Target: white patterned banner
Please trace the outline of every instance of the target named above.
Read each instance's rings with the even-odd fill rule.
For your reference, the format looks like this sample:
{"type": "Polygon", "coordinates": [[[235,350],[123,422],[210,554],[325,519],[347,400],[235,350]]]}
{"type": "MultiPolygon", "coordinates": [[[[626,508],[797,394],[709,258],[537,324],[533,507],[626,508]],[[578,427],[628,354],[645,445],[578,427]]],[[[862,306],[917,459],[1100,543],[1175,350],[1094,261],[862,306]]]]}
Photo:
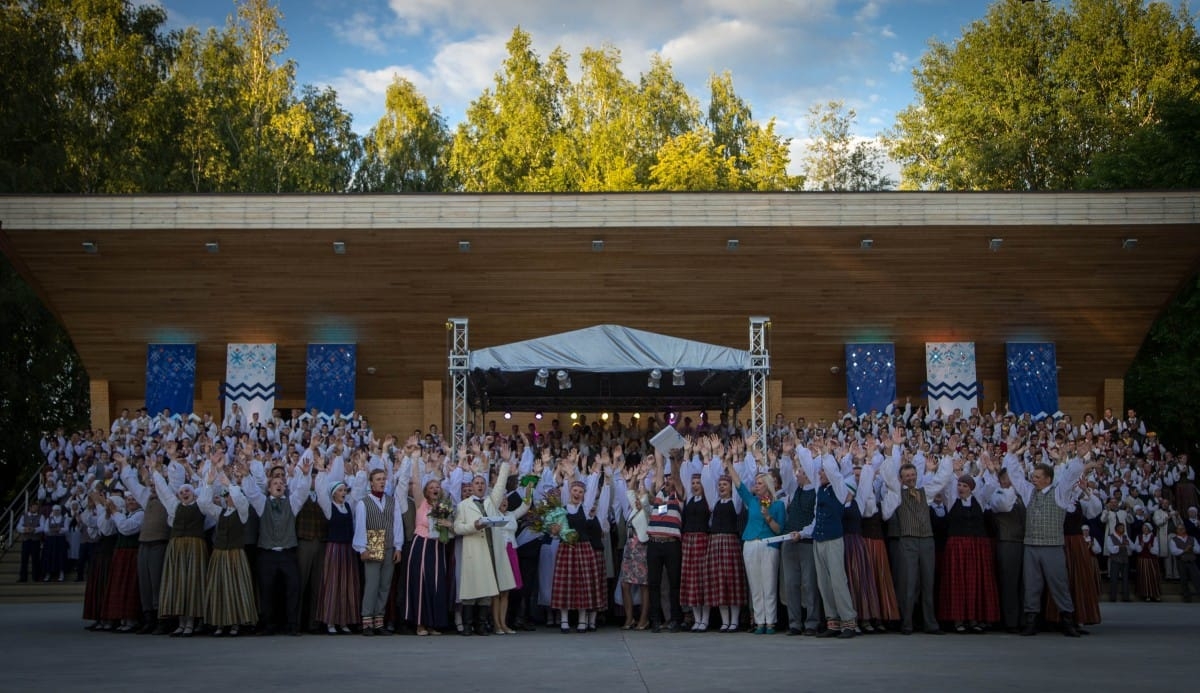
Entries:
{"type": "Polygon", "coordinates": [[[223,391],[225,415],[229,416],[235,403],[239,405],[244,421],[251,421],[253,413],[257,412],[261,421],[269,420],[274,404],[276,393],[276,344],[227,344],[227,371],[223,391]]]}
{"type": "Polygon", "coordinates": [[[969,416],[972,408],[977,407],[980,394],[980,384],[977,379],[975,347],[974,342],[954,342],[950,343],[926,343],[927,379],[924,388],[930,412],[938,409],[945,415],[960,409],[964,416],[969,416]]]}

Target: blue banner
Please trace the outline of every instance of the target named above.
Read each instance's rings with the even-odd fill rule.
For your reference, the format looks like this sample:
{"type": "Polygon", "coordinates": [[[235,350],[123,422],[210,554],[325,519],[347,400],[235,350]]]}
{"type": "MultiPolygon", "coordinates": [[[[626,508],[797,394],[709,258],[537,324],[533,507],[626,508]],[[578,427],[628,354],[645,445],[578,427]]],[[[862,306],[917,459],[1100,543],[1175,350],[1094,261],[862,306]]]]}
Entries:
{"type": "Polygon", "coordinates": [[[344,415],[350,413],[355,407],[356,365],[356,344],[309,344],[307,357],[306,398],[306,411],[315,407],[319,412],[330,414],[339,408],[344,415]]]}
{"type": "Polygon", "coordinates": [[[848,405],[860,415],[875,410],[882,411],[896,400],[895,348],[893,343],[865,343],[855,344],[847,343],[846,348],[846,372],[848,405]]]}
{"type": "Polygon", "coordinates": [[[1054,343],[1006,343],[1009,409],[1018,415],[1028,413],[1036,419],[1054,415],[1058,410],[1058,396],[1056,348],[1054,343]]]}
{"type": "Polygon", "coordinates": [[[193,413],[196,365],[196,346],[192,344],[149,344],[147,354],[145,404],[151,416],[155,416],[165,409],[170,409],[171,413],[187,415],[193,413]]]}

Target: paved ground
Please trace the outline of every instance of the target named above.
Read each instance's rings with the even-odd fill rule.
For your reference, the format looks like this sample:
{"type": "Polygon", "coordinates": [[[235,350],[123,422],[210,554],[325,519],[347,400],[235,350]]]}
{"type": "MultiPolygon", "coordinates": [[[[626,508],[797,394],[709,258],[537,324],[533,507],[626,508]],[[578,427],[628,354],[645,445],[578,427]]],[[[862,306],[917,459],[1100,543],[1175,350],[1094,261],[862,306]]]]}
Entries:
{"type": "Polygon", "coordinates": [[[590,635],[564,635],[548,630],[511,636],[418,638],[414,636],[368,639],[360,636],[244,637],[233,640],[196,637],[191,640],[84,632],[77,604],[0,605],[0,651],[5,655],[0,690],[120,690],[219,691],[224,688],[343,691],[382,690],[523,692],[546,691],[735,691],[745,693],[857,690],[950,690],[997,691],[1032,686],[1057,691],[1132,691],[1150,687],[1167,692],[1197,689],[1196,656],[1200,642],[1200,604],[1104,604],[1105,624],[1092,628],[1093,635],[1077,640],[1046,632],[1032,639],[1009,635],[867,636],[848,641],[744,634],[654,634],[605,629],[590,635]]]}

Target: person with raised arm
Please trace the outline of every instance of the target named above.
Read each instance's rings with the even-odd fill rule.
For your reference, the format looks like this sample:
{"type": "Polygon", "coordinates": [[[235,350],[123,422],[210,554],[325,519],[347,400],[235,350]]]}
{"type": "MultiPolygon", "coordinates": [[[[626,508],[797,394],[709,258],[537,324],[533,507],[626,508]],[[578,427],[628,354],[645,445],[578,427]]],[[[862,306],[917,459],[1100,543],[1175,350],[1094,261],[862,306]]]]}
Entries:
{"type": "Polygon", "coordinates": [[[360,484],[353,490],[346,482],[346,465],[351,464],[356,472],[366,467],[366,454],[356,450],[349,461],[337,457],[318,470],[315,482],[318,504],[327,521],[322,570],[315,619],[326,626],[326,632],[331,635],[351,633],[350,626],[357,623],[361,615],[360,560],[353,547],[355,527],[353,508],[365,495],[366,489],[360,484]]]}
{"type": "Polygon", "coordinates": [[[249,472],[242,480],[242,489],[251,506],[259,516],[257,555],[259,587],[264,635],[273,635],[277,632],[275,618],[275,603],[280,594],[279,582],[282,582],[282,595],[285,605],[285,618],[288,635],[296,636],[300,635],[299,620],[300,579],[297,552],[296,515],[308,498],[309,478],[305,476],[301,467],[297,463],[290,477],[290,490],[285,468],[280,467],[278,472],[266,473],[261,461],[255,459],[250,463],[249,472]]]}
{"type": "Polygon", "coordinates": [[[244,550],[244,527],[249,515],[249,504],[238,485],[239,480],[235,473],[232,483],[225,470],[223,456],[217,455],[206,475],[206,483],[199,488],[197,503],[203,513],[216,525],[212,540],[213,551],[209,559],[205,596],[204,617],[206,623],[214,628],[212,635],[219,638],[227,633],[232,637],[237,637],[240,628],[254,623],[257,619],[256,590],[244,550]]]}
{"type": "MultiPolygon", "coordinates": [[[[747,522],[742,534],[743,544],[743,560],[745,565],[753,611],[754,629],[755,634],[774,634],[777,609],[777,588],[779,556],[778,544],[767,544],[765,540],[780,535],[786,517],[786,513],[783,501],[775,499],[774,480],[770,474],[760,473],[755,477],[753,490],[747,488],[734,464],[726,461],[726,470],[737,493],[747,508],[747,522]]],[[[752,446],[755,439],[753,435],[748,443],[752,446]]]]}
{"type": "Polygon", "coordinates": [[[739,518],[742,507],[741,498],[733,493],[732,477],[724,473],[723,462],[726,452],[718,434],[711,434],[710,445],[712,455],[702,469],[702,480],[710,509],[709,541],[706,557],[706,590],[705,603],[718,608],[721,618],[720,632],[738,632],[741,609],[748,597],[739,528],[739,518]]]}
{"type": "Polygon", "coordinates": [[[357,502],[352,512],[354,527],[352,546],[361,558],[364,581],[360,611],[362,622],[362,636],[391,635],[384,627],[384,613],[395,567],[401,560],[404,537],[403,526],[403,514],[407,498],[406,484],[399,492],[386,493],[388,471],[383,468],[375,468],[368,475],[369,492],[357,502]]]}
{"type": "Polygon", "coordinates": [[[208,548],[205,541],[206,519],[198,504],[195,490],[192,484],[184,482],[174,493],[157,466],[152,474],[155,489],[166,510],[171,532],[164,559],[160,605],[160,613],[165,617],[179,617],[179,624],[172,637],[191,637],[204,613],[205,579],[207,574],[208,548]]]}
{"type": "Polygon", "coordinates": [[[488,494],[487,478],[480,474],[473,475],[468,496],[458,505],[454,518],[454,532],[461,537],[462,547],[458,597],[462,607],[463,635],[488,635],[486,625],[489,619],[492,601],[499,593],[493,545],[493,538],[488,520],[499,515],[498,505],[503,498],[510,467],[507,461],[501,465],[496,482],[488,494]]]}
{"type": "Polygon", "coordinates": [[[564,466],[565,475],[563,480],[566,517],[565,523],[554,523],[549,528],[550,535],[562,538],[558,547],[554,563],[550,607],[559,611],[561,633],[571,633],[569,625],[569,611],[578,610],[577,632],[588,632],[591,623],[589,613],[600,608],[605,596],[598,593],[595,543],[599,542],[600,526],[595,514],[595,499],[588,497],[587,483],[578,479],[579,453],[573,449],[564,466]]]}

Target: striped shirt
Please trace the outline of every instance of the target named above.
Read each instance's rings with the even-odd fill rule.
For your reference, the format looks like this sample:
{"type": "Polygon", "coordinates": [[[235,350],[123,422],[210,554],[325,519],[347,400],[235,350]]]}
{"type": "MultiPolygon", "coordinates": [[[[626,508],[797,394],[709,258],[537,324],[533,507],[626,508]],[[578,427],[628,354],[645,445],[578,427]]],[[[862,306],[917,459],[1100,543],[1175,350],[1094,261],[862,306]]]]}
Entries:
{"type": "Polygon", "coordinates": [[[661,493],[654,498],[654,506],[650,515],[648,533],[650,537],[671,538],[679,539],[681,535],[682,521],[682,504],[677,496],[673,494],[664,497],[661,493]]]}

